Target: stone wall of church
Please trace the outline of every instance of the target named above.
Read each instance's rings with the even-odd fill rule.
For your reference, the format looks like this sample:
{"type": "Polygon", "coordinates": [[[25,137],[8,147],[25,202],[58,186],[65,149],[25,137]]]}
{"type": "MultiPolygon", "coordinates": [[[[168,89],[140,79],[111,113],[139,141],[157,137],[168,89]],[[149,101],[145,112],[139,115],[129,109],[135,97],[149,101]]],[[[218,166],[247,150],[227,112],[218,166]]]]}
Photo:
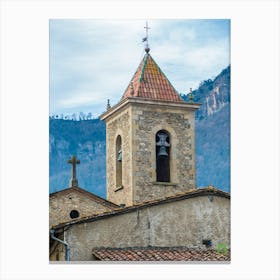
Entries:
{"type": "Polygon", "coordinates": [[[118,215],[114,215],[106,218],[97,220],[90,222],[72,225],[65,233],[65,239],[71,246],[71,261],[88,261],[93,260],[92,249],[96,247],[138,247],[157,246],[161,247],[168,246],[186,246],[190,248],[206,248],[203,244],[203,239],[208,239],[212,241],[212,248],[215,249],[219,243],[223,243],[230,247],[230,199],[213,195],[213,201],[207,196],[202,196],[189,198],[182,200],[151,206],[118,215]]]}
{"type": "Polygon", "coordinates": [[[133,204],[132,203],[131,174],[132,174],[131,163],[131,123],[130,119],[131,113],[129,108],[126,108],[120,112],[113,117],[106,121],[106,163],[107,185],[107,200],[111,201],[118,205],[122,204],[129,205],[133,204]],[[116,169],[117,159],[118,155],[116,149],[116,142],[119,135],[121,138],[122,160],[122,184],[117,186],[117,178],[116,169]]]}
{"type": "Polygon", "coordinates": [[[134,203],[156,199],[174,195],[188,190],[196,188],[195,155],[194,115],[194,111],[186,108],[174,108],[166,106],[161,106],[136,104],[132,106],[133,156],[133,201],[134,203]],[[170,135],[170,183],[166,183],[156,182],[156,133],[160,130],[166,130],[170,135]]]}
{"type": "Polygon", "coordinates": [[[70,213],[73,209],[79,212],[79,218],[103,212],[110,210],[109,208],[101,204],[94,201],[86,196],[74,191],[66,194],[59,194],[51,196],[49,202],[49,223],[50,227],[57,224],[71,220],[70,213]]]}
{"type": "Polygon", "coordinates": [[[174,195],[196,188],[195,151],[194,118],[194,109],[181,106],[173,106],[156,102],[145,103],[137,102],[127,104],[106,119],[106,148],[107,188],[107,199],[117,204],[123,204],[130,205],[147,201],[166,197],[174,195]],[[156,167],[156,133],[161,130],[166,130],[170,136],[170,182],[167,183],[157,182],[156,167]],[[120,186],[117,179],[117,157],[116,144],[118,135],[121,137],[122,149],[122,185],[120,186]]]}

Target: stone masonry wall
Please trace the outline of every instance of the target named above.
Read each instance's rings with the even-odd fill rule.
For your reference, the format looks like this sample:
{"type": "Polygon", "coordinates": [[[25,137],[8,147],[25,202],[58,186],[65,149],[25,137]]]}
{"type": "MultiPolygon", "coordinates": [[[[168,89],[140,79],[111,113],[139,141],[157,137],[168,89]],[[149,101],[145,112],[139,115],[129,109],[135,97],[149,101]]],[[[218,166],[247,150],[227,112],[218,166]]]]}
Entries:
{"type": "Polygon", "coordinates": [[[133,151],[133,203],[151,200],[173,195],[196,187],[195,168],[194,112],[187,109],[179,108],[174,109],[161,106],[145,106],[138,104],[132,106],[132,111],[133,151]],[[162,183],[156,182],[156,150],[155,135],[160,130],[165,130],[169,132],[170,136],[170,171],[171,183],[162,183]]]}
{"type": "Polygon", "coordinates": [[[107,199],[117,204],[122,204],[131,205],[132,203],[131,174],[132,174],[131,163],[131,133],[130,118],[131,114],[129,108],[127,108],[106,122],[106,161],[107,183],[107,199]],[[116,162],[117,158],[116,147],[116,141],[119,134],[121,136],[122,148],[122,188],[118,187],[116,181],[116,162]]]}
{"type": "Polygon", "coordinates": [[[50,197],[49,204],[49,223],[50,227],[57,224],[71,220],[70,213],[73,210],[77,210],[81,216],[78,218],[98,213],[104,212],[110,210],[109,208],[101,204],[96,202],[89,198],[77,192],[73,191],[64,195],[65,194],[58,194],[50,197]]]}
{"type": "Polygon", "coordinates": [[[71,246],[71,261],[88,261],[93,260],[92,251],[93,247],[138,247],[157,246],[161,247],[168,246],[186,246],[190,248],[206,248],[202,243],[203,238],[212,240],[214,250],[218,243],[224,243],[230,248],[230,200],[227,198],[215,196],[211,202],[207,196],[201,196],[148,207],[119,215],[116,215],[102,219],[86,223],[72,225],[65,233],[65,239],[71,246]]]}

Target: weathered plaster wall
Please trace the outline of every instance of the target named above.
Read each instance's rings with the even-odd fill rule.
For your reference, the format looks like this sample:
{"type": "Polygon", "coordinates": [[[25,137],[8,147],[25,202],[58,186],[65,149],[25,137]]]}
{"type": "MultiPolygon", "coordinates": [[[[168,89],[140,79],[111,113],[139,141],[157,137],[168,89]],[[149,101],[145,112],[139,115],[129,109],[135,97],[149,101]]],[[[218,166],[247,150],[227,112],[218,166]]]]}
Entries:
{"type": "Polygon", "coordinates": [[[65,233],[66,241],[71,245],[71,261],[88,261],[93,260],[92,251],[93,247],[101,247],[160,246],[183,246],[203,248],[202,239],[211,239],[215,248],[218,243],[224,243],[230,246],[230,200],[226,198],[214,196],[212,203],[207,196],[201,196],[186,199],[179,201],[152,206],[124,214],[94,221],[86,223],[72,225],[65,233]]]}
{"type": "MultiPolygon", "coordinates": [[[[62,244],[57,242],[52,239],[50,239],[50,243],[49,258],[50,261],[65,261],[65,254],[66,254],[65,250],[65,246],[62,244]]],[[[62,233],[55,236],[61,240],[65,239],[64,238],[64,233],[62,233]]]]}
{"type": "Polygon", "coordinates": [[[82,217],[95,214],[95,213],[99,213],[104,212],[111,209],[99,203],[94,201],[86,196],[74,191],[66,194],[59,194],[51,196],[49,202],[49,223],[50,227],[54,225],[71,220],[70,214],[71,210],[77,210],[81,216],[78,218],[82,217]]]}

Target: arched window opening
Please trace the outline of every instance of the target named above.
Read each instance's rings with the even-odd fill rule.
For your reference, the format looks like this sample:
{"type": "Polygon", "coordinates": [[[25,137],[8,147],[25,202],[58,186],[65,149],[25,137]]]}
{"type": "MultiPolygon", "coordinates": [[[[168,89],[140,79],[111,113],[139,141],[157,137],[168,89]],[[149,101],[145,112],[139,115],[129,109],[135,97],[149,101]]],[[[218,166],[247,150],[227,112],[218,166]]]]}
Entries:
{"type": "Polygon", "coordinates": [[[170,137],[168,132],[164,130],[161,130],[156,133],[156,167],[157,181],[160,182],[170,182],[170,137]]]}
{"type": "Polygon", "coordinates": [[[119,134],[116,140],[116,187],[118,188],[122,186],[122,142],[121,137],[119,134]]]}

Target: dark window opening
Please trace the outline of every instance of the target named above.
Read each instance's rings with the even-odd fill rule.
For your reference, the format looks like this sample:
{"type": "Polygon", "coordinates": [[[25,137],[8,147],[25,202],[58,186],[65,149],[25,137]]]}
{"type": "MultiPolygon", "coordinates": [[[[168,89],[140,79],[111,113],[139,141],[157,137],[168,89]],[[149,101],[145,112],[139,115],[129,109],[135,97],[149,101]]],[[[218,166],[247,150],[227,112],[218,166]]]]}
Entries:
{"type": "Polygon", "coordinates": [[[70,213],[70,217],[73,219],[80,217],[79,216],[79,212],[76,210],[72,210],[70,213]]]}
{"type": "Polygon", "coordinates": [[[212,245],[212,240],[208,239],[204,239],[206,240],[202,240],[202,244],[206,246],[207,247],[211,247],[212,245]]]}
{"type": "Polygon", "coordinates": [[[160,182],[170,182],[170,139],[169,134],[167,131],[161,130],[157,132],[156,137],[156,167],[157,181],[160,182]]]}
{"type": "Polygon", "coordinates": [[[122,185],[122,163],[123,159],[122,146],[122,140],[120,135],[119,134],[116,140],[116,188],[120,188],[122,185]]]}

